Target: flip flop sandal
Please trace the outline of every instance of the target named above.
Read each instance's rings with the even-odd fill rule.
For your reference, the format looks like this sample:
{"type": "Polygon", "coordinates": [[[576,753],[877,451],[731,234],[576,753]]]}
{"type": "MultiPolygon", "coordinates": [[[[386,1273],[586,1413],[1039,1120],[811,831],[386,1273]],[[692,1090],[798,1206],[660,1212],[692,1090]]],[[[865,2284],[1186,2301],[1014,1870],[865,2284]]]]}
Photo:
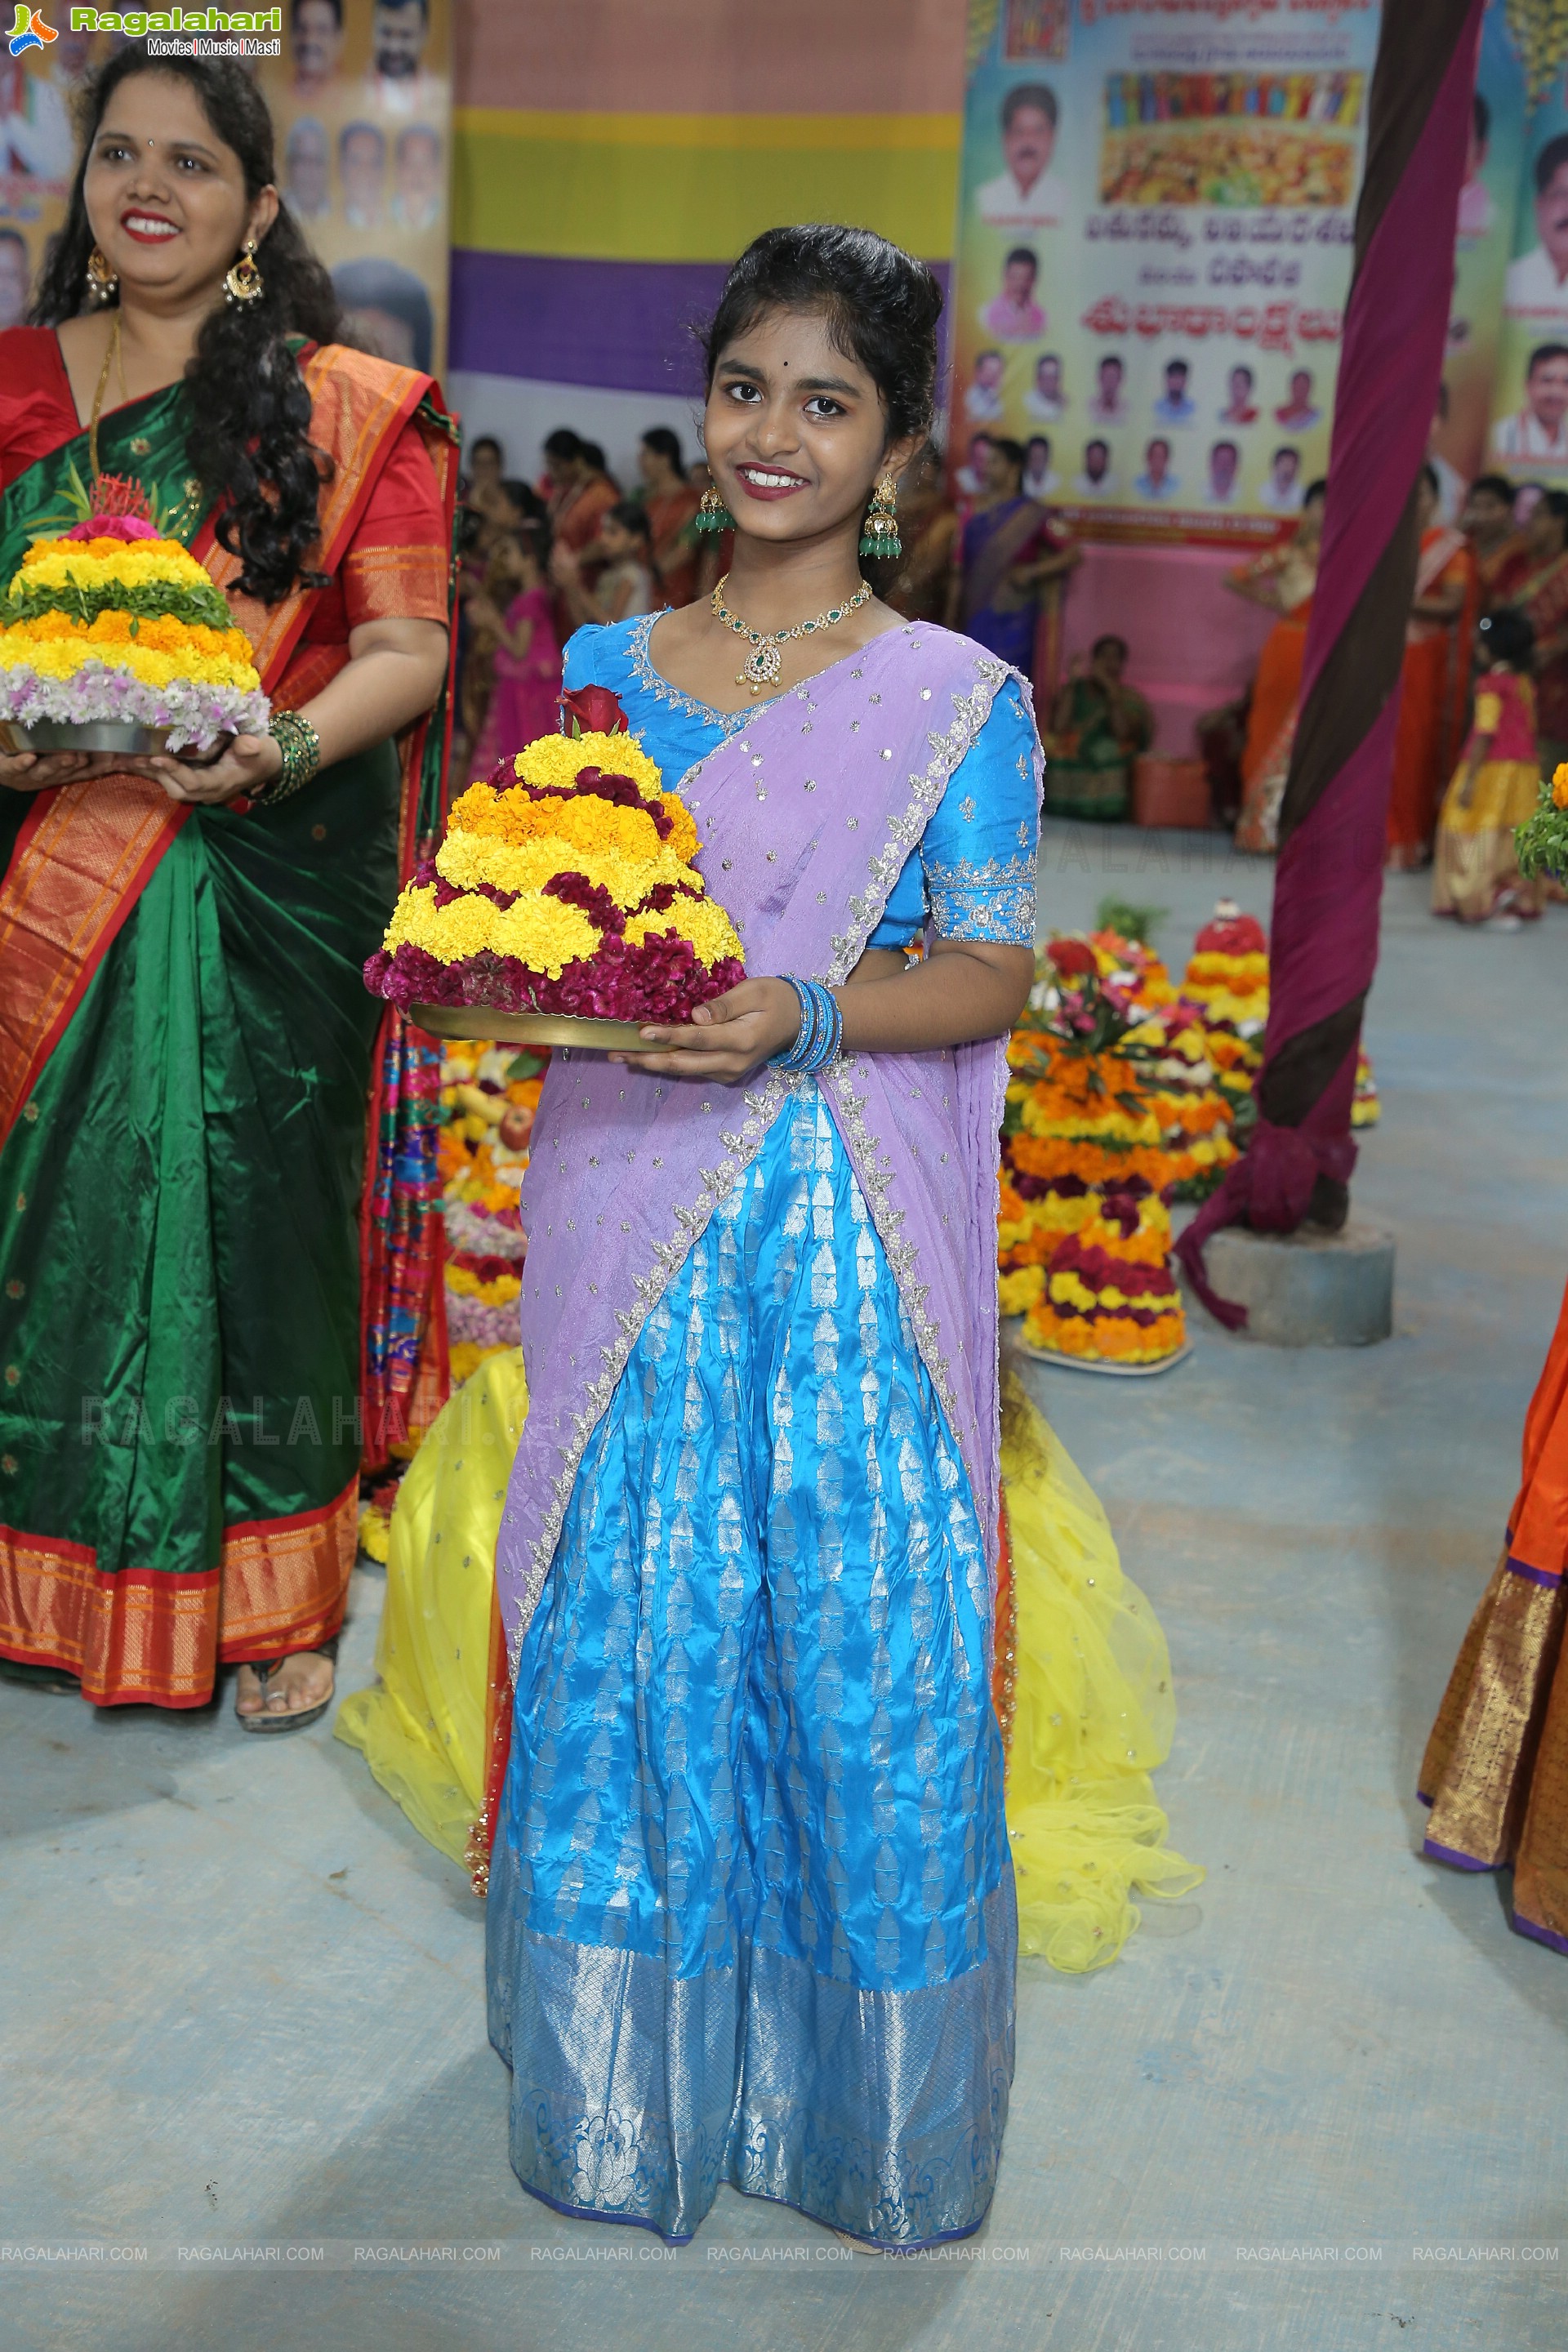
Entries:
{"type": "MultiPolygon", "coordinates": [[[[240,1715],[236,1696],[236,1718],[244,1732],[276,1735],[302,1729],[322,1717],[336,1697],[335,1676],[333,1692],[328,1697],[311,1707],[280,1715],[268,1714],[265,1708],[268,1683],[286,1662],[285,1657],[266,1661],[246,1661],[258,1680],[264,1706],[260,1712],[240,1715]]],[[[335,1664],[340,1637],[336,1635],[311,1646],[310,1652],[288,1654],[320,1654],[331,1660],[335,1664]]]]}
{"type": "Polygon", "coordinates": [[[64,1669],[49,1664],[0,1658],[0,1679],[47,1695],[68,1695],[79,1697],[81,1694],[80,1680],[64,1669]]]}

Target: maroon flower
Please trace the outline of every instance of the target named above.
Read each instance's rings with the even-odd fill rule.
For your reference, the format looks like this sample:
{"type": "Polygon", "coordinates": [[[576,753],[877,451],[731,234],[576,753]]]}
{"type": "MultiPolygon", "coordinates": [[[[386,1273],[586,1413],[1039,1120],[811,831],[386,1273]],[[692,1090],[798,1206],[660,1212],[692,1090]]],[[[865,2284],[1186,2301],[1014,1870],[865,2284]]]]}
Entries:
{"type": "Polygon", "coordinates": [[[574,738],[591,730],[613,734],[629,731],[629,720],[615,694],[596,685],[561,694],[562,732],[574,738]]]}

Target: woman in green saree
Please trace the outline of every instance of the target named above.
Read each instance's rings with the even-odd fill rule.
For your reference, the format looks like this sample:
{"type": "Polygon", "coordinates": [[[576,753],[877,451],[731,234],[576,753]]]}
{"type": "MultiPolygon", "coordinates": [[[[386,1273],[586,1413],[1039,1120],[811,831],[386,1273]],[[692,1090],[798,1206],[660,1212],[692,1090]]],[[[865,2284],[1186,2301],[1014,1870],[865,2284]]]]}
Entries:
{"type": "Polygon", "coordinates": [[[433,1052],[411,1033],[384,1030],[361,979],[439,786],[440,735],[427,721],[446,682],[455,446],[431,379],[339,346],[332,288],[277,194],[267,107],[238,65],[147,57],[125,49],[90,88],[83,161],[27,326],[0,338],[0,585],[34,537],[72,520],[71,493],[103,474],[134,479],[163,530],[185,540],[228,596],[274,708],[271,733],[237,739],[205,766],[164,756],[0,753],[0,1660],[100,1703],[204,1704],[221,1664],[240,1664],[237,1713],[251,1728],[291,1728],[323,1711],[355,1544],[359,1465],[440,1401],[420,1391],[423,1340],[437,1311],[432,1176],[420,1156],[433,1052]]]}
{"type": "Polygon", "coordinates": [[[1120,636],[1106,634],[1095,641],[1087,667],[1079,656],[1051,708],[1049,730],[1043,739],[1047,754],[1045,813],[1102,821],[1121,821],[1131,813],[1133,763],[1152,741],[1153,718],[1146,700],[1123,679],[1129,647],[1120,636]]]}

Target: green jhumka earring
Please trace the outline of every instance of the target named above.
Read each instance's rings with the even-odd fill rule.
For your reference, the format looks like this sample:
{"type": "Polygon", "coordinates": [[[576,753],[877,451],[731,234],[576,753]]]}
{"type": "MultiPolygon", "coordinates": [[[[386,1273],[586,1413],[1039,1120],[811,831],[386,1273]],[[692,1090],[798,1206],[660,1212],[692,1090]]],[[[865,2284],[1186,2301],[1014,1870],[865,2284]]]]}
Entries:
{"type": "Polygon", "coordinates": [[[869,506],[858,551],[859,556],[897,560],[903,552],[897,516],[897,484],[890,471],[878,484],[869,506]]]}
{"type": "Polygon", "coordinates": [[[711,486],[702,493],[693,527],[699,533],[720,534],[734,528],[733,518],[717,489],[711,486]]]}

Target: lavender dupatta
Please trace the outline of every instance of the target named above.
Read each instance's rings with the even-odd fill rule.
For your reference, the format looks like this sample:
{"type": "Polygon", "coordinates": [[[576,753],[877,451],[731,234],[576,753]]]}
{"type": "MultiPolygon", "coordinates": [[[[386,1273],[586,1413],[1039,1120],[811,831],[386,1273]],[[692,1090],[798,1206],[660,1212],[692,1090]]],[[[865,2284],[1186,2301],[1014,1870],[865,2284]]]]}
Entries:
{"type": "MultiPolygon", "coordinates": [[[[530,1240],[521,1311],[529,1407],[498,1538],[498,1587],[512,1665],[552,1558],[579,1463],[647,1318],[800,1081],[763,1068],[740,1088],[661,1079],[569,1049],[552,1062],[538,1108],[521,1208],[530,1240]]],[[[680,782],[702,833],[704,879],[741,929],[751,976],[795,972],[837,985],[858,961],[897,878],[1010,672],[969,639],[919,623],[889,633],[761,709],[680,782]]],[[[1006,1062],[1002,1040],[913,1055],[850,1055],[819,1082],[871,1211],[932,1382],[952,1425],[994,1558],[998,1479],[996,1171],[1006,1062]]]]}

